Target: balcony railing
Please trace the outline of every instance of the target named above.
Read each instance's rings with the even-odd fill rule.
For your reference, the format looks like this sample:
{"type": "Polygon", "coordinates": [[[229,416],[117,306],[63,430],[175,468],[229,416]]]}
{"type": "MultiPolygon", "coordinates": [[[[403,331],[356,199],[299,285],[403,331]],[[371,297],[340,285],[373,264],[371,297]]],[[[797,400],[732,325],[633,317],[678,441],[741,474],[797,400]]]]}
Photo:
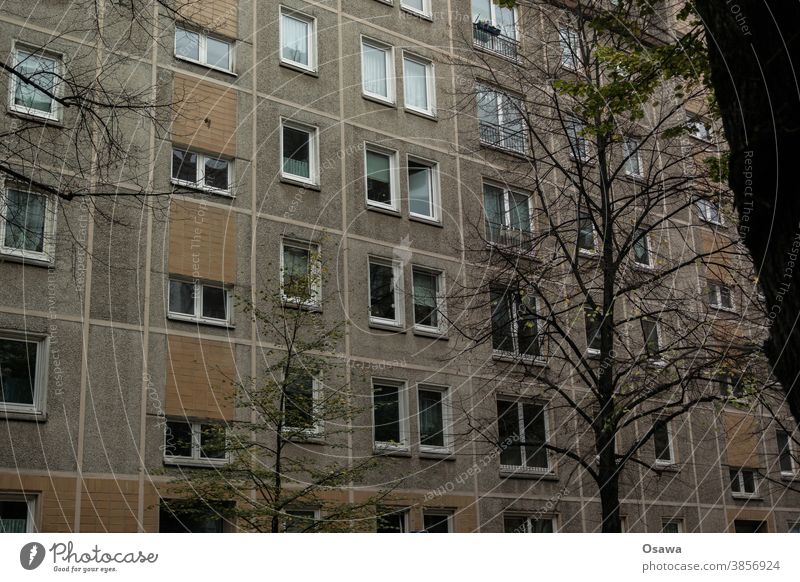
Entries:
{"type": "Polygon", "coordinates": [[[479,125],[480,141],[484,144],[508,150],[517,153],[522,154],[526,154],[526,148],[524,131],[520,128],[512,128],[481,121],[479,125]]]}
{"type": "Polygon", "coordinates": [[[487,222],[487,229],[490,242],[516,253],[527,254],[533,251],[534,246],[533,233],[529,231],[525,231],[505,225],[492,222],[487,222]]]}
{"type": "Polygon", "coordinates": [[[500,34],[498,29],[486,23],[473,23],[473,37],[475,45],[481,48],[498,54],[506,58],[513,60],[517,59],[519,42],[511,37],[500,34]]]}

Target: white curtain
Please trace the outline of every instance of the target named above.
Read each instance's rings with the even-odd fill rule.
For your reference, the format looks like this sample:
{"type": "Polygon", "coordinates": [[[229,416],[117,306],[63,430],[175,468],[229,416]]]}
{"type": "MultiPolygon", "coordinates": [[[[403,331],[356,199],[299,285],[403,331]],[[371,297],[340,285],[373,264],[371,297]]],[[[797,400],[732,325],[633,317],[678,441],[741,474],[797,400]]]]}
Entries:
{"type": "Polygon", "coordinates": [[[308,41],[309,25],[307,22],[285,15],[282,17],[282,38],[283,42],[282,53],[283,58],[309,67],[308,41]]]}
{"type": "Polygon", "coordinates": [[[427,80],[427,65],[408,59],[404,59],[405,81],[405,96],[406,104],[413,107],[424,110],[429,110],[427,80]]]}
{"type": "Polygon", "coordinates": [[[362,65],[363,87],[366,92],[382,96],[388,98],[387,61],[386,54],[386,50],[371,46],[367,44],[362,44],[362,65]]]}

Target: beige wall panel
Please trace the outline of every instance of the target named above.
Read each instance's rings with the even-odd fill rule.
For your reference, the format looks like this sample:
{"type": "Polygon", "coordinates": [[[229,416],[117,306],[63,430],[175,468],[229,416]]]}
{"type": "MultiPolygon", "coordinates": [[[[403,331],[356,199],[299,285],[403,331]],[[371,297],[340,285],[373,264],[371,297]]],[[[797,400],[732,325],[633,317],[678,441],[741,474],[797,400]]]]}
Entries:
{"type": "Polygon", "coordinates": [[[237,39],[238,25],[238,0],[179,0],[177,7],[180,16],[186,20],[214,33],[233,39],[237,39]]]}
{"type": "Polygon", "coordinates": [[[237,93],[232,89],[228,89],[207,81],[199,80],[176,72],[173,82],[173,99],[178,103],[177,110],[172,126],[172,139],[174,143],[205,151],[211,153],[217,153],[232,157],[236,156],[236,147],[235,132],[237,124],[237,93]]]}
{"type": "Polygon", "coordinates": [[[183,201],[172,201],[170,209],[169,255],[168,266],[169,273],[194,278],[234,283],[236,274],[236,215],[221,209],[183,201]]]}
{"type": "Polygon", "coordinates": [[[728,465],[735,467],[741,467],[756,468],[762,466],[758,451],[760,435],[757,419],[751,416],[735,413],[723,413],[723,420],[726,442],[726,456],[728,465]]]}

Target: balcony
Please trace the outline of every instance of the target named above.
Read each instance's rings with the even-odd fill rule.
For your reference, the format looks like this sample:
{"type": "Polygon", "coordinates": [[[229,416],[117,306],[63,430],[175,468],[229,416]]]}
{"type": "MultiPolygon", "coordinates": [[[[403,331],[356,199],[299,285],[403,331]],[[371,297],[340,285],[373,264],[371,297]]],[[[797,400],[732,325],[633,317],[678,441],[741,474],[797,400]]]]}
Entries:
{"type": "Polygon", "coordinates": [[[480,48],[497,54],[505,58],[516,61],[518,53],[518,41],[501,33],[500,29],[487,22],[478,22],[473,24],[473,34],[474,44],[480,48]]]}
{"type": "Polygon", "coordinates": [[[520,126],[514,127],[503,126],[480,120],[479,127],[480,140],[482,144],[507,150],[515,153],[524,155],[526,152],[526,146],[524,130],[520,126]]]}
{"type": "Polygon", "coordinates": [[[489,242],[509,251],[520,254],[529,254],[533,252],[534,246],[533,233],[509,226],[492,222],[487,222],[487,230],[489,242]]]}

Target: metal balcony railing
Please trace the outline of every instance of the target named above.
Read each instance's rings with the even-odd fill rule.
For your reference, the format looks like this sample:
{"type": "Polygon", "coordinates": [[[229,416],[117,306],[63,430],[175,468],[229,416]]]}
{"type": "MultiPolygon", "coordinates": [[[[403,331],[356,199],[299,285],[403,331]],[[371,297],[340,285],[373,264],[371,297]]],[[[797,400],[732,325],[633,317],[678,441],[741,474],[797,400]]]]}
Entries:
{"type": "Polygon", "coordinates": [[[511,37],[495,33],[498,29],[484,23],[473,23],[473,37],[475,45],[481,48],[498,54],[506,58],[513,60],[517,59],[519,42],[511,37]]]}
{"type": "Polygon", "coordinates": [[[489,241],[514,252],[524,254],[528,254],[532,252],[534,247],[533,233],[515,228],[506,225],[494,223],[488,223],[488,229],[489,241]]]}
{"type": "Polygon", "coordinates": [[[519,128],[511,128],[483,121],[482,120],[479,124],[480,141],[484,144],[512,151],[521,154],[525,154],[526,152],[524,131],[519,128]]]}

